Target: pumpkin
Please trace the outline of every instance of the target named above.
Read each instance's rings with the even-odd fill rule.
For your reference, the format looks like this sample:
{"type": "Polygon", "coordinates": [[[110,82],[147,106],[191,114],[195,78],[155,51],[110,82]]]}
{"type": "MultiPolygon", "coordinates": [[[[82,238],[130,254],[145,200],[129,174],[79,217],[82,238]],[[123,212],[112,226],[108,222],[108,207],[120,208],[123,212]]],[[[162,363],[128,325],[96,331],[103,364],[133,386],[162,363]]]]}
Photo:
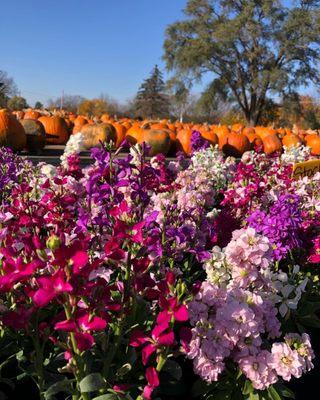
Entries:
{"type": "Polygon", "coordinates": [[[288,135],[287,133],[282,139],[282,144],[288,148],[294,147],[298,147],[301,146],[302,143],[300,139],[297,135],[292,134],[288,135]]]}
{"type": "Polygon", "coordinates": [[[144,142],[148,144],[151,148],[148,155],[152,157],[158,154],[162,154],[166,155],[170,149],[171,143],[169,132],[165,130],[145,129],[142,136],[142,142],[144,142]]]}
{"type": "Polygon", "coordinates": [[[21,124],[25,130],[27,143],[26,144],[27,148],[30,153],[37,152],[41,151],[45,146],[46,142],[46,135],[45,130],[43,125],[40,121],[36,120],[26,119],[25,120],[21,120],[21,124]]]}
{"type": "Polygon", "coordinates": [[[192,152],[191,141],[193,130],[191,129],[183,129],[178,131],[176,138],[177,150],[179,151],[183,151],[184,153],[189,155],[192,152]]]}
{"type": "Polygon", "coordinates": [[[244,129],[243,133],[249,139],[250,145],[251,143],[251,147],[252,151],[255,147],[260,146],[264,145],[263,144],[262,140],[257,134],[253,132],[247,131],[246,132],[248,133],[244,133],[246,131],[245,130],[244,129]]]}
{"type": "Polygon", "coordinates": [[[32,110],[27,110],[24,115],[24,119],[34,119],[34,120],[38,119],[41,115],[38,111],[32,110]]]}
{"type": "Polygon", "coordinates": [[[218,136],[212,131],[209,131],[205,129],[201,129],[200,132],[201,136],[206,140],[212,145],[217,145],[219,142],[218,136]]]}
{"type": "Polygon", "coordinates": [[[255,128],[253,127],[245,127],[242,132],[244,134],[248,137],[247,135],[250,134],[255,134],[257,135],[255,131],[255,128]]]}
{"type": "Polygon", "coordinates": [[[110,120],[110,115],[107,113],[105,113],[101,115],[100,120],[104,123],[108,123],[110,120]]]}
{"type": "Polygon", "coordinates": [[[125,126],[120,124],[121,123],[113,123],[113,125],[116,131],[116,138],[115,147],[118,148],[119,148],[121,144],[124,140],[126,135],[126,130],[125,126]]]}
{"type": "Polygon", "coordinates": [[[277,135],[273,134],[275,135],[269,135],[262,139],[263,143],[264,151],[267,155],[269,155],[276,152],[281,152],[282,150],[282,144],[280,140],[277,135]]]}
{"type": "Polygon", "coordinates": [[[69,137],[68,128],[65,121],[62,117],[56,116],[43,116],[38,119],[43,125],[46,133],[47,143],[61,145],[66,143],[69,137]]]}
{"type": "Polygon", "coordinates": [[[245,127],[243,124],[239,123],[235,124],[234,123],[231,127],[231,130],[234,132],[243,133],[243,130],[245,127]]]}
{"type": "Polygon", "coordinates": [[[225,125],[220,125],[218,126],[212,126],[212,131],[218,136],[219,148],[221,150],[226,141],[227,136],[230,132],[229,128],[225,125]]]}
{"type": "Polygon", "coordinates": [[[23,127],[20,123],[14,116],[7,112],[8,111],[2,110],[4,111],[0,111],[0,146],[4,146],[9,147],[14,150],[17,151],[23,150],[26,146],[26,134],[23,127]]]}
{"type": "Polygon", "coordinates": [[[258,126],[256,127],[255,128],[255,133],[263,140],[264,138],[268,136],[275,135],[277,133],[276,130],[271,127],[266,127],[258,126]]]}
{"type": "Polygon", "coordinates": [[[22,120],[23,119],[25,115],[24,111],[18,110],[19,111],[14,111],[13,113],[16,117],[18,120],[22,120]]]}
{"type": "Polygon", "coordinates": [[[237,157],[241,157],[243,153],[250,150],[251,149],[251,145],[249,139],[245,135],[241,133],[231,132],[226,137],[226,142],[223,144],[222,149],[225,154],[229,156],[237,157]]]}
{"type": "Polygon", "coordinates": [[[319,156],[320,154],[320,136],[316,135],[308,135],[313,137],[307,141],[307,146],[311,148],[311,154],[319,156]]]}
{"type": "Polygon", "coordinates": [[[85,148],[88,149],[100,146],[100,142],[109,143],[111,142],[116,143],[116,131],[115,127],[111,124],[107,123],[101,123],[103,124],[92,125],[88,124],[82,127],[82,133],[84,138],[83,143],[85,148]]]}
{"type": "MultiPolygon", "coordinates": [[[[82,116],[79,116],[75,118],[73,122],[74,123],[74,127],[80,127],[87,124],[88,123],[88,119],[82,116]]],[[[73,132],[76,133],[78,132],[73,132]]]]}
{"type": "Polygon", "coordinates": [[[126,137],[128,142],[133,145],[134,145],[137,143],[141,143],[143,137],[144,131],[145,130],[141,128],[139,124],[134,124],[126,133],[126,137]]]}

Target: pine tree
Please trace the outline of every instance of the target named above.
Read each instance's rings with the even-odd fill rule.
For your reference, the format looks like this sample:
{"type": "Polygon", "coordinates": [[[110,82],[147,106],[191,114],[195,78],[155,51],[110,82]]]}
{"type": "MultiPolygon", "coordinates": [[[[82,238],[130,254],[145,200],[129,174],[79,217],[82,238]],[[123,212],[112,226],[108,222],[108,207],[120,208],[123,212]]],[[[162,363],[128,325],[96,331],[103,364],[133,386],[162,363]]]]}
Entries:
{"type": "Polygon", "coordinates": [[[136,97],[134,107],[136,116],[142,117],[146,119],[151,119],[167,117],[169,113],[169,99],[165,92],[165,85],[163,80],[163,76],[160,70],[157,65],[156,65],[151,73],[150,77],[144,81],[140,88],[136,97]]]}

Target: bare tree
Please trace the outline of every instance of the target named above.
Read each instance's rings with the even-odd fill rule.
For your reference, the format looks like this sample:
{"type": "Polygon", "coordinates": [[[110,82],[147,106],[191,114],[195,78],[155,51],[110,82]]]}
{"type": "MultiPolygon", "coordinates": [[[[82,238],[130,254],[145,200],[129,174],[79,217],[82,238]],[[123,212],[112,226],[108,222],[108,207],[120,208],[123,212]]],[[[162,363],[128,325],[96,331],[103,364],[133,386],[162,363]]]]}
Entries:
{"type": "Polygon", "coordinates": [[[9,77],[7,73],[7,72],[0,70],[0,107],[5,107],[10,97],[17,95],[18,91],[17,87],[13,79],[14,78],[9,77]]]}

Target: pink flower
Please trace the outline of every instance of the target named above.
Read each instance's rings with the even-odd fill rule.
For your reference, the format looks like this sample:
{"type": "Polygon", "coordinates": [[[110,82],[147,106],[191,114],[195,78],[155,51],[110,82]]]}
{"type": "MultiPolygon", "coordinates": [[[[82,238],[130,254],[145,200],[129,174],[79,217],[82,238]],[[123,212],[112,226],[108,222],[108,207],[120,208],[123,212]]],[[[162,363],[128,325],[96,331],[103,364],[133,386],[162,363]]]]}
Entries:
{"type": "Polygon", "coordinates": [[[298,352],[296,350],[292,350],[286,343],[274,343],[271,350],[273,358],[272,365],[275,370],[276,370],[277,374],[281,376],[284,380],[289,381],[291,378],[293,376],[297,378],[301,377],[303,370],[303,366],[301,363],[298,352]]]}
{"type": "Polygon", "coordinates": [[[266,350],[262,350],[260,353],[254,356],[250,356],[244,357],[239,360],[239,364],[240,368],[247,378],[251,380],[254,388],[259,390],[263,390],[267,388],[278,380],[275,370],[272,367],[272,354],[266,350]]]}
{"type": "Polygon", "coordinates": [[[71,258],[71,259],[73,263],[73,272],[76,274],[80,272],[82,268],[84,268],[87,264],[89,260],[88,253],[82,250],[78,250],[71,258]]]}

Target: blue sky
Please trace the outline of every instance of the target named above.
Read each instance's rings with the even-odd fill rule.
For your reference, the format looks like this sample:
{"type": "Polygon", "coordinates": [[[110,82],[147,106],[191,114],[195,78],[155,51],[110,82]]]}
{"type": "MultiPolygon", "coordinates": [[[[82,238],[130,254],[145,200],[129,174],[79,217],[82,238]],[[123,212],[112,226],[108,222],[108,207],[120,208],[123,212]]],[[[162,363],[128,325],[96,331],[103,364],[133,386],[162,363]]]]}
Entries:
{"type": "MultiPolygon", "coordinates": [[[[102,92],[120,101],[124,101],[134,96],[143,80],[147,77],[156,63],[165,71],[162,59],[165,27],[184,16],[182,12],[187,0],[2,0],[1,5],[0,34],[1,42],[0,69],[8,72],[15,80],[22,94],[32,106],[37,99],[45,103],[47,99],[59,97],[64,89],[65,94],[81,95],[89,98],[98,97],[102,92]]],[[[197,93],[202,89],[199,84],[194,89],[197,93]]]]}
{"type": "Polygon", "coordinates": [[[161,59],[163,53],[162,46],[166,26],[180,18],[186,0],[43,0],[7,0],[1,2],[1,20],[0,27],[1,49],[0,69],[7,71],[14,79],[23,95],[32,104],[37,100],[44,101],[51,97],[58,97],[63,89],[66,94],[77,94],[89,97],[99,96],[103,92],[123,102],[135,94],[143,79],[147,77],[156,62],[164,69],[164,65],[161,59]]]}

